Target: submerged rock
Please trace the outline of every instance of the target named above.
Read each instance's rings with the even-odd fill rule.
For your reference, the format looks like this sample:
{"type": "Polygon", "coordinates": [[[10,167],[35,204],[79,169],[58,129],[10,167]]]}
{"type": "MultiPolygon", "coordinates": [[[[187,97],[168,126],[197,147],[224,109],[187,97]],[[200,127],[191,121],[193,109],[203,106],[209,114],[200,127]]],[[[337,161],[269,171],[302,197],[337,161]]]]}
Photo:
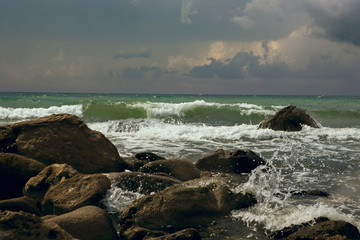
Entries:
{"type": "Polygon", "coordinates": [[[59,226],[74,237],[79,239],[94,240],[114,240],[118,239],[116,231],[108,214],[103,210],[97,207],[93,206],[86,206],[76,210],[62,215],[51,217],[45,217],[44,222],[46,223],[59,225],[59,226]]]}
{"type": "Polygon", "coordinates": [[[138,192],[142,194],[149,194],[153,192],[159,192],[167,187],[172,185],[181,183],[181,181],[174,178],[146,173],[138,172],[122,172],[120,173],[113,173],[107,174],[107,175],[113,183],[114,181],[116,186],[129,191],[138,192]]]}
{"type": "Polygon", "coordinates": [[[314,128],[318,128],[320,127],[315,120],[311,118],[309,114],[308,114],[302,109],[295,106],[290,105],[280,110],[274,115],[269,117],[260,123],[259,128],[269,128],[273,130],[287,131],[291,132],[296,131],[301,131],[304,124],[314,128]]]}
{"type": "Polygon", "coordinates": [[[25,187],[24,195],[34,199],[41,203],[43,212],[47,214],[61,214],[75,210],[86,205],[99,205],[111,185],[109,178],[102,174],[83,174],[79,173],[68,165],[64,164],[54,164],[45,168],[36,176],[29,180],[25,187]]]}
{"type": "Polygon", "coordinates": [[[76,116],[67,114],[53,114],[53,115],[29,121],[22,122],[0,127],[0,152],[18,153],[18,154],[29,157],[48,165],[55,163],[67,163],[80,172],[85,173],[118,172],[123,171],[127,165],[124,160],[120,157],[116,148],[102,133],[89,129],[85,123],[81,119],[76,116]]]}
{"type": "Polygon", "coordinates": [[[359,230],[351,224],[344,221],[329,220],[328,218],[321,217],[323,218],[318,218],[313,221],[308,222],[300,225],[293,225],[270,235],[270,239],[276,239],[297,240],[307,239],[326,240],[360,240],[360,235],[359,230]]]}
{"type": "Polygon", "coordinates": [[[0,199],[7,199],[19,197],[23,196],[22,192],[25,185],[28,180],[32,177],[38,174],[45,166],[44,164],[33,159],[16,154],[8,153],[0,153],[0,199]]]}
{"type": "Polygon", "coordinates": [[[264,160],[259,156],[255,153],[250,150],[242,151],[244,150],[239,150],[232,152],[227,151],[222,149],[216,151],[208,154],[204,156],[195,163],[196,167],[201,170],[206,171],[220,172],[233,173],[250,173],[254,169],[260,165],[266,164],[265,160],[264,160]]]}
{"type": "Polygon", "coordinates": [[[191,180],[197,178],[199,178],[201,172],[190,162],[185,160],[175,159],[169,159],[165,160],[157,160],[146,164],[142,167],[141,167],[139,171],[141,172],[150,173],[165,173],[182,181],[186,181],[191,180]]]}
{"type": "Polygon", "coordinates": [[[249,207],[255,204],[256,200],[251,194],[233,193],[220,178],[211,178],[207,179],[201,178],[179,184],[169,187],[162,191],[151,195],[147,195],[135,201],[120,211],[118,222],[120,224],[122,231],[137,226],[153,230],[177,230],[194,227],[201,225],[207,224],[219,217],[227,215],[234,209],[245,208],[249,207]]]}
{"type": "Polygon", "coordinates": [[[275,130],[286,131],[301,131],[303,125],[307,125],[311,127],[318,128],[319,126],[314,119],[313,119],[302,109],[295,106],[290,105],[278,111],[275,115],[271,116],[264,120],[260,123],[259,128],[267,128],[275,130]]]}
{"type": "Polygon", "coordinates": [[[42,240],[54,239],[61,240],[76,240],[72,236],[57,225],[58,224],[44,222],[40,217],[28,213],[22,212],[0,211],[0,238],[3,240],[35,240],[33,239],[42,240]]]}

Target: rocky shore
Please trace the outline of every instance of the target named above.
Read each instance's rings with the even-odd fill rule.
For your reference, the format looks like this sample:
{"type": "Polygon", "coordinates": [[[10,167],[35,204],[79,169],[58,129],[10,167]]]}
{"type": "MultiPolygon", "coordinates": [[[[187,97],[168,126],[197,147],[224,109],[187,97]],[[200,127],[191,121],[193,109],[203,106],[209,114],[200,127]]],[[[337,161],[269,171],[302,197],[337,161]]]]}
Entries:
{"type": "MultiPolygon", "coordinates": [[[[59,114],[0,127],[0,239],[132,239],[161,239],[165,240],[186,239],[211,239],[210,227],[218,219],[226,218],[233,210],[250,208],[258,202],[252,192],[233,192],[233,187],[246,182],[251,171],[267,162],[254,152],[246,149],[237,149],[233,151],[218,149],[202,157],[194,164],[181,159],[167,159],[150,152],[139,153],[130,158],[121,158],[116,148],[103,134],[92,130],[78,117],[66,114],[59,114]],[[102,201],[113,184],[125,190],[136,192],[145,195],[131,203],[114,216],[110,216],[105,209],[102,201]]],[[[277,232],[267,233],[269,239],[333,239],[360,239],[360,234],[357,228],[349,223],[325,218],[318,218],[309,223],[289,227],[277,232]]],[[[270,118],[263,121],[258,127],[284,131],[300,131],[303,125],[320,127],[305,111],[294,106],[288,106],[270,118]]],[[[297,194],[311,194],[326,198],[328,193],[306,189],[297,194]]],[[[232,239],[244,239],[241,235],[232,239]]]]}

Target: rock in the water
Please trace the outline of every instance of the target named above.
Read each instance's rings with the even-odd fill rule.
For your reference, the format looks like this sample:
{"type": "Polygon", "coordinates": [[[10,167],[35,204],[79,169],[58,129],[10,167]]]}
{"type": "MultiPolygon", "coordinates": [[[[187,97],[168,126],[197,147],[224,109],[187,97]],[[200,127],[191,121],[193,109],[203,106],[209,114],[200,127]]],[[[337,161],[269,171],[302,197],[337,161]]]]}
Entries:
{"type": "Polygon", "coordinates": [[[118,172],[123,171],[127,165],[124,160],[120,157],[116,148],[102,133],[89,129],[85,123],[76,116],[67,114],[54,114],[50,116],[0,127],[0,152],[6,152],[15,153],[35,159],[47,165],[55,163],[67,163],[80,172],[85,173],[118,172]]]}
{"type": "Polygon", "coordinates": [[[142,153],[137,153],[136,155],[132,157],[124,158],[125,162],[129,165],[129,169],[133,170],[134,171],[139,171],[140,168],[146,164],[153,161],[166,159],[162,157],[150,152],[140,152],[142,153]]]}
{"type": "Polygon", "coordinates": [[[149,194],[153,192],[158,192],[164,189],[169,186],[176,184],[181,183],[181,181],[174,178],[146,173],[138,172],[122,172],[120,173],[111,173],[107,174],[107,175],[113,183],[114,181],[116,186],[129,191],[138,192],[142,194],[149,194]]]}
{"type": "Polygon", "coordinates": [[[24,191],[25,196],[27,196],[36,200],[41,203],[43,212],[47,214],[61,214],[75,210],[86,205],[99,205],[104,196],[111,185],[109,178],[102,174],[83,174],[79,173],[68,165],[64,164],[54,164],[45,168],[36,176],[30,179],[26,185],[24,191]]]}
{"type": "Polygon", "coordinates": [[[137,226],[154,230],[175,229],[182,229],[195,227],[209,223],[218,217],[225,216],[235,209],[244,208],[254,205],[257,202],[251,194],[235,194],[231,192],[224,182],[219,178],[202,178],[171,186],[160,192],[142,197],[120,211],[118,221],[123,231],[131,227],[137,226]]]}
{"type": "Polygon", "coordinates": [[[10,199],[0,201],[0,210],[3,211],[8,210],[10,211],[17,212],[21,211],[37,215],[37,216],[41,216],[44,214],[40,211],[39,207],[36,203],[36,201],[27,197],[20,197],[16,198],[10,199]]]}
{"type": "Polygon", "coordinates": [[[0,153],[0,199],[5,199],[14,198],[18,197],[23,196],[22,192],[25,185],[28,180],[32,177],[38,174],[45,166],[44,164],[33,159],[22,156],[17,154],[7,153],[0,153]]]}
{"type": "Polygon", "coordinates": [[[274,115],[264,120],[260,123],[259,128],[267,128],[275,130],[288,131],[301,131],[303,125],[307,125],[311,127],[318,128],[319,126],[314,119],[313,119],[302,109],[295,106],[290,105],[280,110],[274,115]]]}
{"type": "Polygon", "coordinates": [[[108,214],[103,210],[97,207],[93,206],[85,206],[74,211],[61,215],[50,218],[47,218],[43,221],[46,223],[50,223],[59,225],[63,229],[74,237],[79,239],[94,240],[114,240],[118,239],[116,231],[108,214]]]}
{"type": "Polygon", "coordinates": [[[307,239],[326,240],[330,239],[335,240],[360,240],[360,235],[359,230],[351,224],[344,221],[334,221],[327,218],[321,217],[323,218],[318,218],[313,221],[294,226],[294,225],[286,228],[275,233],[270,236],[273,239],[282,239],[286,238],[286,240],[298,240],[307,239]]]}
{"type": "Polygon", "coordinates": [[[260,165],[266,164],[265,160],[263,159],[255,153],[250,150],[242,151],[244,150],[239,150],[232,152],[227,151],[222,149],[216,151],[206,155],[197,161],[195,165],[199,169],[205,171],[221,172],[232,173],[250,173],[254,169],[260,165]]]}
{"type": "Polygon", "coordinates": [[[185,160],[175,159],[168,159],[164,160],[157,160],[146,164],[142,167],[141,167],[139,171],[147,173],[165,173],[182,181],[186,181],[201,177],[200,176],[200,172],[192,163],[185,160]]]}
{"type": "Polygon", "coordinates": [[[140,160],[153,161],[166,159],[162,157],[150,152],[140,152],[142,153],[137,153],[135,156],[136,159],[140,160]]]}
{"type": "Polygon", "coordinates": [[[76,240],[72,236],[61,228],[56,224],[51,223],[47,223],[41,220],[41,218],[29,213],[22,212],[0,211],[0,239],[5,240],[48,240],[52,239],[61,240],[76,240]]]}

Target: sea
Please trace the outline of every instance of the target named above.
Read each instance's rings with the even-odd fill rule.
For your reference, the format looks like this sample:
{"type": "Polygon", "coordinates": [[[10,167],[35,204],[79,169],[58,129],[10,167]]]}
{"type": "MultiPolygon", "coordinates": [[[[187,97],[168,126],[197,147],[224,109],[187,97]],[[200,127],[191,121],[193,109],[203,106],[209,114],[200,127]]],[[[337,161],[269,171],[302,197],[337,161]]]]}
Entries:
{"type": "MultiPolygon", "coordinates": [[[[299,224],[321,216],[336,220],[344,220],[351,223],[360,229],[360,96],[294,96],[220,95],[182,95],[136,94],[34,93],[0,93],[0,125],[37,118],[57,113],[65,113],[77,115],[83,119],[91,129],[99,131],[112,141],[121,157],[130,157],[139,152],[150,151],[166,158],[179,158],[195,163],[201,156],[219,149],[232,151],[250,149],[265,159],[271,171],[263,171],[260,166],[251,173],[247,182],[231,188],[235,192],[251,192],[256,195],[258,202],[253,208],[233,211],[228,217],[218,221],[215,227],[220,229],[208,239],[221,239],[235,237],[243,239],[268,239],[266,234],[293,224],[299,224]],[[304,109],[320,124],[320,128],[305,127],[299,132],[285,132],[257,128],[260,122],[287,105],[294,105],[304,109]],[[310,190],[318,190],[328,193],[329,197],[290,194],[310,190]]],[[[113,186],[104,200],[109,212],[115,212],[143,195],[119,189],[113,186]]]]}

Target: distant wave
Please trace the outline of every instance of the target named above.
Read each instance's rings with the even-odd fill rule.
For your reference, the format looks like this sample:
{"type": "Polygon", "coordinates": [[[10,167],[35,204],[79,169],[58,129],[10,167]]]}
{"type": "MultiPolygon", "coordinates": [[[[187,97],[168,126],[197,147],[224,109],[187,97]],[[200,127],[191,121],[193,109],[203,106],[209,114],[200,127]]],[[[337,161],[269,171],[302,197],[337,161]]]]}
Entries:
{"type": "Polygon", "coordinates": [[[48,108],[12,108],[0,107],[0,119],[20,119],[18,120],[25,119],[43,117],[48,115],[62,113],[66,113],[76,115],[80,117],[84,116],[83,115],[82,109],[82,105],[78,104],[80,105],[70,105],[56,106],[52,106],[48,108]]]}

